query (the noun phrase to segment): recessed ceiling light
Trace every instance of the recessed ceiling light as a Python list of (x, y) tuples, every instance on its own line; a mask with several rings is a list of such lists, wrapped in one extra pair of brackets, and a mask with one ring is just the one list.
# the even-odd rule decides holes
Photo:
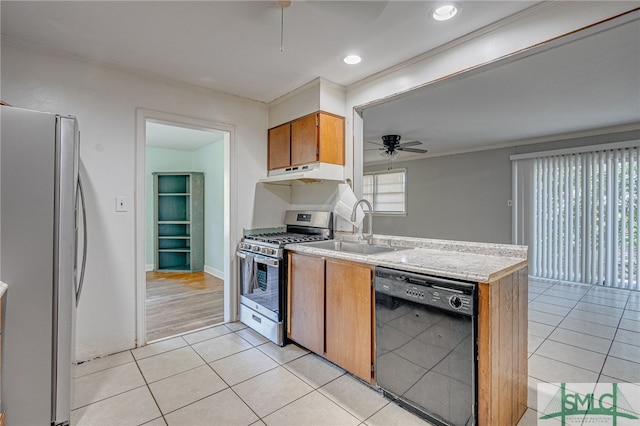
[(361, 62), (361, 57), (357, 55), (348, 55), (343, 59), (346, 64), (353, 65), (357, 64)]
[(452, 18), (457, 14), (458, 10), (456, 6), (452, 4), (448, 4), (437, 7), (434, 11), (432, 15), (433, 19), (439, 21), (443, 21), (448, 20)]

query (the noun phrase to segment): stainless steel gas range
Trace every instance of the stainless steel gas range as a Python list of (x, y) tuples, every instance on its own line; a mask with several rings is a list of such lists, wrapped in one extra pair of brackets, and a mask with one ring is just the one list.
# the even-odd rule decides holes
[(286, 211), (285, 220), (286, 231), (245, 235), (239, 245), (236, 253), (239, 267), (240, 299), (240, 320), (245, 324), (278, 345), (284, 346), (286, 333), (284, 329), (286, 300), (286, 257), (284, 248), (286, 244), (308, 242), (331, 239), (333, 235), (333, 218), (331, 212), (321, 211), (292, 211)]

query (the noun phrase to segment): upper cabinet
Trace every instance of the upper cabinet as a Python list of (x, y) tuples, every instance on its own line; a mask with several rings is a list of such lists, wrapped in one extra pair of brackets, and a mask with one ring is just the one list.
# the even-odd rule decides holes
[(344, 118), (324, 112), (318, 112), (270, 129), (268, 136), (268, 171), (282, 168), (317, 162), (344, 165)]
[(283, 168), (291, 165), (291, 123), (287, 123), (274, 128), (269, 129), (268, 140), (268, 170)]

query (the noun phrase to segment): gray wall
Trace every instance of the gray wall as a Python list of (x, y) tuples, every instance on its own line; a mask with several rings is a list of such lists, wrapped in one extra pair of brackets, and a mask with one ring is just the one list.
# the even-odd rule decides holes
[[(407, 169), (407, 215), (402, 217), (376, 215), (373, 220), (374, 233), (444, 239), (502, 243), (511, 243), (511, 208), (506, 205), (511, 196), (511, 163), (508, 157), (515, 152), (513, 148), (502, 149), (430, 158), (405, 162), (393, 161), (393, 169), (403, 168)], [(387, 170), (387, 164), (365, 166), (365, 172), (377, 170)]]
[[(524, 145), (513, 147), (409, 161), (393, 161), (393, 169), (405, 168), (407, 172), (407, 201), (408, 215), (400, 217), (375, 215), (373, 221), (374, 233), (381, 234), (499, 243), (512, 243), (511, 218), (512, 208), (507, 205), (512, 196), (512, 177), (510, 155), (573, 147), (640, 139), (640, 130), (617, 133)], [(364, 166), (364, 171), (387, 170), (386, 164)]]

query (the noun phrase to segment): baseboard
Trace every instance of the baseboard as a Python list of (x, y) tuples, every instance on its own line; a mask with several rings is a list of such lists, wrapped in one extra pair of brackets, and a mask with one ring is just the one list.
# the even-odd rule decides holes
[(99, 341), (95, 341), (77, 344), (75, 354), (75, 362), (80, 363), (88, 361), (135, 348), (135, 338), (133, 341), (128, 339), (117, 339), (109, 342)]
[(205, 265), (204, 268), (204, 272), (215, 277), (223, 280), (224, 278), (224, 272), (222, 271), (220, 271), (212, 267)]
[[(204, 272), (215, 277), (220, 279), (224, 279), (224, 272), (216, 269), (212, 267), (205, 265), (204, 268)], [(155, 269), (155, 265), (153, 264), (148, 264), (146, 265), (145, 266), (145, 272), (153, 271)]]

